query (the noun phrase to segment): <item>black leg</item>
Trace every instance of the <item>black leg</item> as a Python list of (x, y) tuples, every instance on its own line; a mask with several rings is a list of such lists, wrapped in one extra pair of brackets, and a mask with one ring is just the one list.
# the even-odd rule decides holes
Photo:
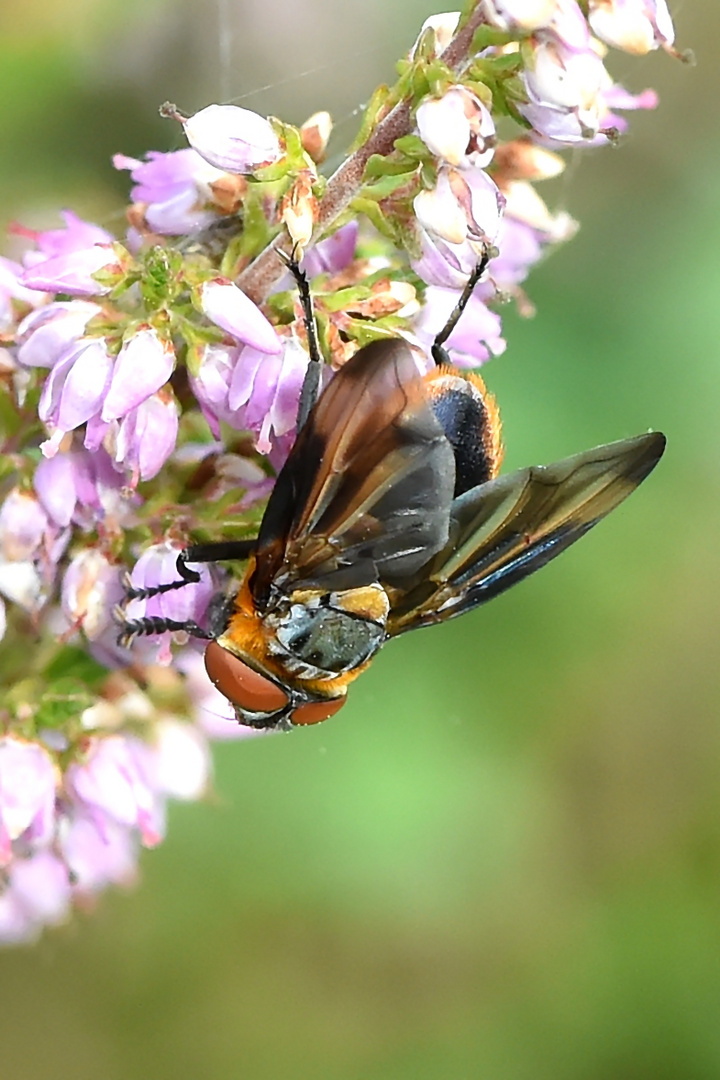
[(155, 596), (184, 587), (188, 584), (200, 582), (200, 574), (186, 565), (190, 562), (203, 563), (225, 560), (245, 560), (254, 550), (257, 542), (255, 538), (241, 540), (212, 543), (201, 545), (192, 545), (179, 552), (176, 562), (176, 568), (181, 579), (159, 585), (145, 588), (136, 588), (130, 583), (129, 574), (126, 583), (126, 602), (136, 599), (149, 599)]
[(253, 537), (239, 540), (211, 542), (206, 544), (191, 545), (184, 549), (181, 554), (185, 562), (203, 563), (230, 560), (243, 560), (248, 558), (254, 551), (257, 545), (257, 538)]
[(437, 365), (450, 364), (450, 359), (444, 347), (445, 343), (457, 324), (476, 286), (492, 257), (497, 254), (496, 250), (486, 244), (481, 258), (470, 275), (457, 303), (444, 327), (437, 335), (431, 348), (432, 357)]
[(299, 434), (318, 397), (322, 359), (320, 352), (312, 300), (307, 276), (298, 263), (295, 248), (290, 256), (278, 248), (278, 253), (286, 264), (298, 287), (308, 341), (310, 359), (301, 391), (297, 417), (296, 429)]
[(117, 640), (119, 645), (129, 647), (136, 636), (145, 635), (158, 635), (168, 631), (183, 631), (194, 637), (206, 640), (212, 639), (213, 635), (202, 628), (193, 620), (179, 621), (157, 616), (147, 616), (136, 619), (127, 619), (122, 608), (118, 605), (113, 613), (116, 621), (121, 627)]

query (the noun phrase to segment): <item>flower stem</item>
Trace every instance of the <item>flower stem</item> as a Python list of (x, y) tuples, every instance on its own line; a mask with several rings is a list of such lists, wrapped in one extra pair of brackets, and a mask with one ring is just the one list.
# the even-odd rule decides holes
[[(372, 155), (386, 156), (393, 152), (395, 141), (411, 131), (411, 103), (401, 99), (376, 127), (365, 143), (343, 162), (329, 180), (324, 194), (319, 204), (315, 236), (321, 238), (347, 207), (361, 187), (367, 162)], [(239, 276), (236, 283), (258, 305), (266, 299), (275, 283), (286, 271), (286, 263), (277, 254), (277, 248), (289, 254), (293, 243), (288, 234), (284, 232), (274, 238), (260, 254)], [(455, 72), (459, 71), (468, 60), (475, 30), (486, 20), (477, 6), (469, 17), (455, 34), (442, 54), (442, 61)]]

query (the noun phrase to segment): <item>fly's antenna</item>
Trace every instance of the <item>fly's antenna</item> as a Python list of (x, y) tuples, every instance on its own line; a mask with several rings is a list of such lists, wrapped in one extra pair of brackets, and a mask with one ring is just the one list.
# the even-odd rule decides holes
[(297, 246), (294, 246), (290, 256), (281, 249), (277, 249), (278, 255), (286, 265), (294, 279), (298, 289), (308, 341), (308, 348), (310, 359), (302, 386), (299, 402), (296, 427), (297, 433), (301, 431), (318, 397), (322, 359), (320, 352), (312, 298), (306, 273), (301, 268), (297, 258)]
[(471, 273), (454, 308), (445, 325), (436, 336), (431, 347), (431, 354), (436, 365), (450, 364), (450, 359), (444, 347), (445, 343), (457, 324), (471, 297), (476, 286), (486, 269), (490, 260), (498, 254), (497, 249), (490, 245), (485, 243), (482, 256)]

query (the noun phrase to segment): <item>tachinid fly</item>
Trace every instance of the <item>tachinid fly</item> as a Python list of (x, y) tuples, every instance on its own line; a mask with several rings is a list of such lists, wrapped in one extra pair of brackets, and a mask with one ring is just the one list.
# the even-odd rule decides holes
[(289, 263), (301, 290), (312, 360), (301, 397), (297, 439), (273, 489), (256, 539), (191, 546), (176, 561), (181, 579), (149, 590), (129, 589), (127, 599), (146, 598), (199, 579), (186, 563), (248, 559), (239, 589), (215, 604), (208, 628), (151, 617), (124, 621), (120, 639), (181, 629), (208, 640), (204, 659), (210, 679), (234, 706), (238, 721), (260, 729), (286, 729), (325, 720), (344, 704), (349, 684), (363, 671), (386, 640), (413, 629), (453, 618), (482, 604), (547, 563), (586, 532), (633, 491), (652, 470), (666, 447), (663, 434), (652, 433), (602, 446), (549, 465), (532, 467), (498, 477), (502, 454), (499, 419), (494, 401), (478, 375), (458, 373), (450, 364), (443, 347), (487, 263), (487, 255), (480, 261), (449, 321), (432, 346), (435, 369), (421, 377), (408, 344), (400, 338), (378, 340), (360, 349), (317, 397), (320, 363), (307, 280), (295, 263)]

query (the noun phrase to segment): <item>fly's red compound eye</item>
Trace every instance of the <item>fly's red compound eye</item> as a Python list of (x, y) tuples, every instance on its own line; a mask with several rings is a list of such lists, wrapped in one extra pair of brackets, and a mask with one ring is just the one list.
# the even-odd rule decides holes
[(205, 664), (208, 675), (215, 686), (231, 703), (249, 712), (264, 713), (272, 713), (283, 709), (289, 704), (289, 699), (285, 692), (273, 682), (251, 668), (216, 641), (210, 641), (205, 652)]
[(311, 725), (325, 720), (336, 713), (346, 701), (346, 697), (344, 696), (332, 700), (308, 703), (297, 707), (291, 715), (291, 722), (295, 725)]

